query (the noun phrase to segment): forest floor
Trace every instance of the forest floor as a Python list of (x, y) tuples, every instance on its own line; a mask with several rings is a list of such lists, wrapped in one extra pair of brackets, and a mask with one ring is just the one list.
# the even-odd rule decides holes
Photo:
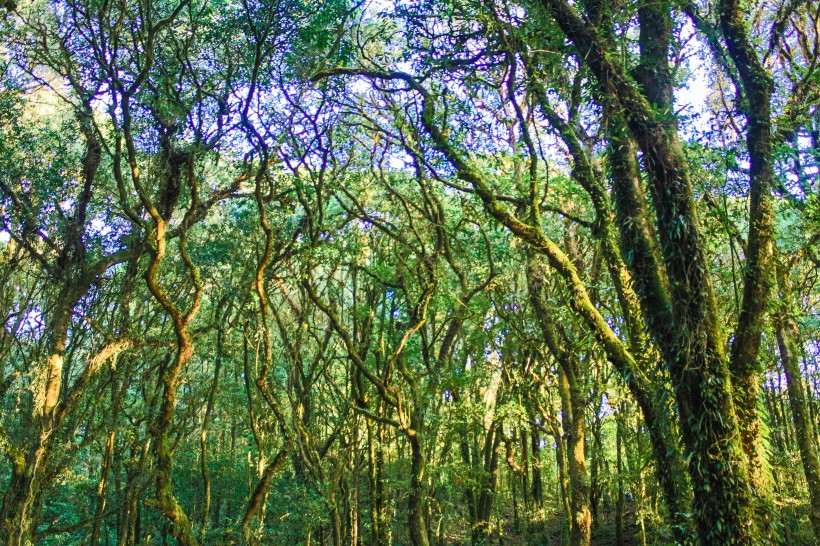
[[(507, 524), (503, 525), (503, 533), (500, 537), (496, 535), (488, 544), (502, 546), (560, 546), (569, 542), (562, 539), (563, 520), (558, 514), (551, 514), (542, 522), (525, 534), (510, 518)], [(670, 537), (666, 536), (668, 529), (659, 528), (646, 521), (643, 530), (634, 511), (628, 510), (624, 515), (624, 525), (622, 546), (656, 546), (670, 544)], [(788, 508), (788, 515), (781, 524), (784, 543), (789, 546), (808, 546), (817, 545), (808, 522), (808, 505), (804, 504)], [(593, 528), (591, 540), (591, 546), (618, 546), (614, 514), (606, 514), (599, 521)], [(468, 546), (470, 543), (468, 539), (464, 541), (457, 540), (447, 543), (455, 546)]]
[[(560, 518), (556, 518), (544, 523), (542, 532), (536, 532), (525, 534), (515, 530), (515, 526), (511, 524), (505, 531), (506, 536), (503, 537), (503, 545), (528, 545), (560, 546), (565, 543), (562, 539), (562, 522)], [(625, 517), (622, 546), (640, 546), (644, 544), (643, 535), (647, 535), (646, 544), (653, 544), (654, 534), (651, 529), (646, 529), (645, 533), (642, 533), (640, 526), (636, 523), (634, 516), (630, 514)], [(606, 520), (593, 527), (591, 542), (592, 546), (617, 546), (615, 522)]]
[[(487, 546), (560, 546), (568, 542), (562, 536), (562, 518), (556, 514), (548, 514), (543, 521), (530, 524), (529, 529), (524, 529), (522, 521), (516, 524), (512, 514), (507, 514), (500, 533), (497, 529), (488, 540)], [(642, 532), (634, 513), (626, 513), (624, 519), (623, 546), (638, 546), (658, 544), (656, 531), (648, 527)], [(617, 546), (614, 517), (608, 518), (604, 517), (593, 529), (591, 542), (593, 546)], [(443, 544), (450, 546), (467, 546), (471, 544), (468, 527), (464, 521), (462, 525), (450, 522)], [(397, 543), (404, 544), (402, 535), (395, 536)]]

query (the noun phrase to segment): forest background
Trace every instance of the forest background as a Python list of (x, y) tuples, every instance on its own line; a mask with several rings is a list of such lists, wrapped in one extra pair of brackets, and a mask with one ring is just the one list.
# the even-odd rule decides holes
[(7, 545), (394, 544), (684, 544), (725, 545), (816, 544), (820, 537), (820, 322), (818, 318), (820, 242), (820, 4), (806, 0), (501, 0), (416, 0), (392, 4), (325, 0), (0, 0), (0, 450), (0, 539)]

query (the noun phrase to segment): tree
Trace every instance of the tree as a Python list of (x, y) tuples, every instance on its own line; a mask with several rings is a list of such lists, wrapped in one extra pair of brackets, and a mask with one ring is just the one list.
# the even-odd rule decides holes
[(820, 389), (817, 337), (818, 144), (817, 9), (811, 3), (605, 3), (432, 1), (386, 6), (354, 3), (59, 0), (2, 7), (0, 64), (0, 405), (0, 536), (8, 544), (392, 544), (592, 544), (596, 543), (809, 544), (818, 532), (817, 460)]

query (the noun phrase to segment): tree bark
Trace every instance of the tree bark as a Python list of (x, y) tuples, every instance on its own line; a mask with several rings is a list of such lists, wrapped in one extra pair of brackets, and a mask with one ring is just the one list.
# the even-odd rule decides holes
[[(209, 389), (206, 406), (202, 427), (200, 433), (200, 467), (203, 483), (203, 509), (199, 532), (200, 540), (204, 540), (209, 522), (211, 503), (211, 483), (207, 459), (208, 455), (207, 442), (207, 433), (218, 387), (222, 361), (222, 356), (224, 333), (224, 325), (220, 322), (217, 326), (217, 344), (213, 378)], [(216, 320), (219, 321), (219, 315)]]
[(417, 433), (418, 423), (414, 423), (412, 427), (404, 431), (408, 439), (411, 449), (411, 466), (410, 485), (408, 499), (409, 506), (408, 527), (411, 543), (415, 546), (430, 546), (425, 519), (424, 501), (425, 497), (426, 462), (420, 439)]
[(773, 206), (771, 192), (774, 179), (771, 104), (774, 83), (758, 56), (746, 29), (746, 19), (737, 0), (721, 0), (718, 7), (720, 22), (728, 52), (737, 69), (739, 80), (735, 82), (748, 104), (744, 112), (748, 122), (746, 138), (750, 161), (749, 223), (743, 293), (739, 319), (731, 349), (731, 371), (743, 447), (749, 462), (750, 474), (758, 501), (759, 523), (762, 533), (771, 540), (776, 540), (772, 524), (774, 520), (774, 507), (771, 495), (771, 484), (765, 468), (758, 409), (760, 402), (760, 379), (763, 369), (758, 357), (763, 323), (767, 310), (772, 281), (772, 267), (774, 252)]
[(546, 303), (546, 271), (544, 267), (537, 264), (537, 258), (530, 256), (528, 267), (528, 288), (531, 300), (541, 327), (543, 339), (550, 352), (558, 362), (559, 374), (559, 389), (562, 401), (562, 415), (567, 446), (568, 473), (571, 510), (571, 530), (570, 537), (572, 546), (586, 546), (590, 545), (592, 518), (590, 508), (590, 487), (586, 469), (585, 444), (585, 434), (586, 424), (584, 410), (586, 404), (585, 395), (579, 383), (580, 363), (575, 356), (568, 351), (559, 339), (551, 312)]
[(777, 281), (780, 298), (778, 305), (779, 310), (774, 317), (774, 321), (780, 356), (780, 361), (786, 377), (789, 402), (795, 427), (795, 434), (808, 487), (810, 501), (809, 516), (816, 540), (820, 541), (820, 463), (815, 442), (815, 427), (809, 415), (802, 373), (799, 360), (801, 352), (799, 344), (799, 330), (792, 314), (794, 308), (788, 270), (785, 264), (777, 264)]
[[(728, 359), (724, 345), (724, 336), (718, 317), (699, 229), (687, 164), (676, 132), (669, 129), (650, 104), (619, 66), (615, 65), (595, 28), (580, 18), (572, 6), (564, 0), (542, 0), (542, 4), (576, 48), (600, 86), (602, 98), (615, 110), (622, 111), (641, 150), (652, 190), (662, 253), (670, 283), (674, 330), (666, 354), (673, 354), (674, 359), (669, 363), (682, 423), (682, 433), (690, 458), (689, 470), (695, 494), (694, 510), (703, 544), (753, 544), (757, 541), (755, 504), (750, 489), (753, 483), (739, 437), (740, 433), (732, 393)], [(656, 332), (652, 332), (660, 344), (663, 340)]]
[(247, 544), (255, 544), (256, 540), (251, 531), (250, 526), (254, 517), (258, 516), (261, 512), (263, 503), (272, 479), (276, 472), (284, 465), (287, 460), (288, 453), (285, 449), (279, 451), (272, 461), (264, 468), (261, 478), (250, 496), (241, 524), (241, 529), (243, 538)]
[(90, 546), (97, 546), (104, 515), (108, 490), (109, 476), (113, 459), (116, 436), (116, 429), (109, 433), (106, 443), (106, 448), (104, 456), (100, 479), (97, 492), (98, 496), (97, 506), (95, 512), (90, 541)]

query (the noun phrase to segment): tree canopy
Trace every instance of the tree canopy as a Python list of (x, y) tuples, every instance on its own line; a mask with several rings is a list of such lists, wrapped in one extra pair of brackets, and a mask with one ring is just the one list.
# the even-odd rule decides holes
[(79, 544), (94, 546), (265, 544), (346, 545), (634, 544), (731, 545), (816, 544), (820, 539), (820, 80), (820, 4), (805, 0), (616, 0), (412, 0), (393, 3), (339, 0), (0, 0), (0, 450), (0, 539), (8, 546)]

